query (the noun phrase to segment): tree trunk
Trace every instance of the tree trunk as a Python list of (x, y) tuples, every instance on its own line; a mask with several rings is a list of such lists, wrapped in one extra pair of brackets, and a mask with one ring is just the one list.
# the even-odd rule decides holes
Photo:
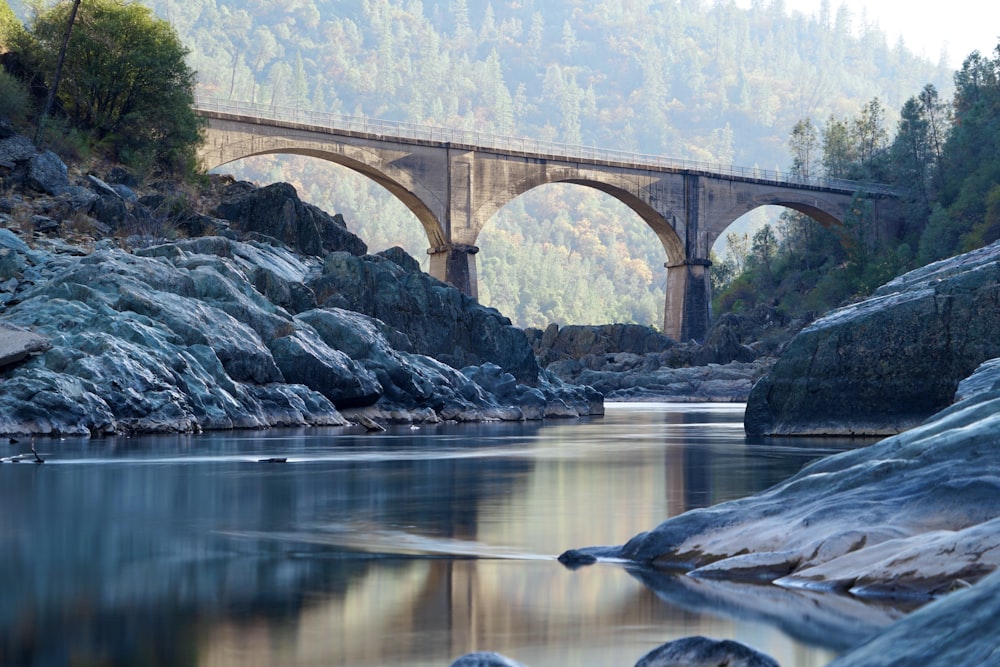
[(45, 121), (52, 111), (63, 67), (65, 61), (65, 57), (78, 9), (83, 0), (74, 0), (70, 13), (60, 50), (52, 82), (49, 88), (45, 104), (38, 121), (35, 138), (36, 145), (41, 137)]

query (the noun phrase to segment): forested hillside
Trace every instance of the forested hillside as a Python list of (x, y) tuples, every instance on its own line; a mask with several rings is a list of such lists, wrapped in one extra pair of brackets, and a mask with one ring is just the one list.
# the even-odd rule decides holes
[[(787, 140), (797, 120), (850, 117), (876, 96), (891, 114), (928, 82), (950, 96), (950, 70), (917, 58), (845, 9), (826, 4), (816, 17), (787, 13), (781, 0), (757, 1), (751, 10), (739, 10), (732, 1), (652, 0), (405, 0), (144, 0), (158, 15), (171, 21), (190, 50), (189, 64), (199, 73), (199, 92), (209, 96), (497, 132), (724, 163), (785, 169), (791, 164)], [(657, 239), (632, 212), (608, 196), (576, 186), (548, 186), (524, 196), (503, 210), (479, 238), (480, 297), (522, 325), (627, 321), (661, 325), (666, 258)], [(289, 180), (303, 197), (327, 209), (340, 212), (374, 250), (400, 244), (422, 261), (427, 243), (415, 218), (381, 189), (341, 168), (304, 158), (253, 159), (227, 169), (239, 177), (260, 181)]]

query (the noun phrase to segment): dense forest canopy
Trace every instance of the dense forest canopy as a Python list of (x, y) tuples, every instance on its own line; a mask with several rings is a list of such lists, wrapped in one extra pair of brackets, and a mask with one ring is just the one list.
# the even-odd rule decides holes
[[(878, 27), (863, 24), (844, 7), (825, 2), (815, 16), (787, 12), (781, 0), (757, 1), (746, 11), (730, 0), (507, 0), (284, 0), (144, 0), (145, 4), (173, 24), (190, 53), (188, 64), (198, 72), (200, 94), (269, 105), (299, 107), (492, 132), (730, 164), (787, 170), (791, 163), (786, 139), (800, 119), (849, 118), (872, 99), (880, 99), (892, 125), (903, 102), (929, 82), (950, 97), (951, 71), (890, 43)], [(479, 238), (480, 298), (524, 325), (633, 321), (657, 325), (662, 322), (666, 256), (657, 238), (634, 213), (607, 195), (578, 186), (545, 186), (519, 198), (499, 213)], [(428, 244), (416, 219), (385, 191), (345, 169), (303, 158), (274, 157), (249, 160), (225, 168), (239, 177), (264, 182), (287, 180), (312, 202), (342, 214), (374, 250), (399, 244), (422, 260)], [(23, 15), (25, 3), (11, 2)]]

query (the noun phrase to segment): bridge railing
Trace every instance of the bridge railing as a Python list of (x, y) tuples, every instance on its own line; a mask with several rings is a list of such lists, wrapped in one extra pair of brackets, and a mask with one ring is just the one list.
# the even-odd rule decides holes
[(851, 191), (863, 190), (875, 194), (899, 194), (899, 189), (892, 186), (840, 179), (807, 177), (775, 170), (727, 165), (643, 153), (561, 143), (476, 131), (316, 111), (297, 108), (265, 105), (196, 95), (195, 108), (199, 110), (307, 125), (326, 129), (362, 133), (381, 137), (458, 144), (510, 152), (542, 155), (562, 159), (569, 158), (601, 163), (613, 163), (634, 166), (702, 172), (709, 174), (764, 181), (784, 185)]

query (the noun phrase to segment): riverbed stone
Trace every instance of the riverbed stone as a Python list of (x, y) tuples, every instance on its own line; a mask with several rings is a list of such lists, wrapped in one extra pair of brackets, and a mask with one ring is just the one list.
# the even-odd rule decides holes
[(500, 654), (493, 652), (475, 652), (464, 655), (452, 662), (450, 667), (525, 667), (525, 665)]
[(755, 385), (748, 400), (745, 424), (748, 434), (883, 435), (896, 433), (918, 424), (951, 403), (960, 381), (968, 376), (984, 361), (1000, 356), (1000, 341), (995, 334), (1000, 324), (1000, 242), (984, 248), (935, 263), (898, 277), (877, 290), (870, 299), (831, 312), (797, 334), (768, 375)]
[(636, 663), (636, 667), (779, 667), (778, 663), (772, 658), (736, 641), (730, 640), (716, 640), (701, 636), (694, 636), (671, 641), (649, 652)]

